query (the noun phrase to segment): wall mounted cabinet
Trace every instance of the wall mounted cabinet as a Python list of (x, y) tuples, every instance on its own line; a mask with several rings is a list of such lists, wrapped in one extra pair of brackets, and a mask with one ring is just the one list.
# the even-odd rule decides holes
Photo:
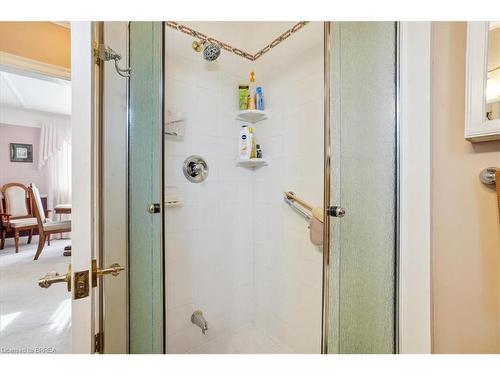
[(465, 133), (465, 138), (472, 142), (496, 140), (500, 139), (500, 22), (468, 22), (467, 35), (466, 94)]

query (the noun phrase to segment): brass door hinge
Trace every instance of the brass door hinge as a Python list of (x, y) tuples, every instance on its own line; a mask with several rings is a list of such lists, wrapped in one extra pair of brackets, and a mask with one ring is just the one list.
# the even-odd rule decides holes
[(130, 67), (122, 68), (118, 67), (118, 63), (122, 58), (121, 54), (118, 53), (108, 46), (104, 44), (100, 44), (96, 42), (94, 42), (92, 47), (93, 51), (94, 60), (95, 64), (100, 65), (104, 62), (109, 61), (113, 61), (117, 72), (121, 76), (126, 78), (130, 77), (131, 69)]
[(100, 66), (101, 61), (100, 56), (100, 46), (98, 42), (94, 40), (92, 50), (93, 50), (94, 64)]
[(97, 353), (101, 353), (101, 335), (100, 333), (96, 333), (94, 337), (94, 352)]

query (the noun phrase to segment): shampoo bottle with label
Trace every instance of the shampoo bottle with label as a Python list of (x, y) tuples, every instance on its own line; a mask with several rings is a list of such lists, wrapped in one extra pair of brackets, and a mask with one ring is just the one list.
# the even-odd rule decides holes
[(255, 72), (251, 71), (250, 74), (249, 93), (248, 100), (248, 104), (247, 106), (249, 110), (255, 110), (256, 108), (256, 87)]
[(263, 90), (263, 89), (260, 85), (259, 87), (256, 88), (255, 103), (256, 101), (256, 109), (262, 111), (264, 110)]
[(239, 91), (239, 110), (247, 110), (248, 108), (249, 84), (241, 84), (240, 83), (238, 93)]
[(246, 126), (243, 126), (240, 131), (239, 141), (238, 148), (239, 146), (238, 155), (239, 159), (244, 160), (248, 160), (251, 158), (253, 142), (253, 138), (252, 129)]

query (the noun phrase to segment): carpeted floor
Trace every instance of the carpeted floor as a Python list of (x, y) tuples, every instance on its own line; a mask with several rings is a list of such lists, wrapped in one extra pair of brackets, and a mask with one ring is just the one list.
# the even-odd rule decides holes
[(26, 238), (22, 238), (20, 252), (16, 254), (12, 241), (8, 242), (4, 250), (0, 250), (0, 353), (12, 353), (19, 352), (71, 353), (71, 302), (70, 295), (64, 284), (56, 284), (47, 289), (40, 288), (37, 283), (39, 278), (52, 271), (62, 274), (66, 273), (71, 257), (63, 257), (63, 247), (69, 244), (71, 240), (52, 240), (50, 246), (46, 245), (38, 261), (33, 261), (39, 237), (34, 237), (31, 245), (26, 245)]

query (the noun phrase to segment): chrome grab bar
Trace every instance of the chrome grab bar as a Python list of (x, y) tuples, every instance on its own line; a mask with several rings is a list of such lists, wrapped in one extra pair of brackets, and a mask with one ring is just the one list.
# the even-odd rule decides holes
[(286, 204), (287, 204), (306, 220), (309, 221), (312, 219), (312, 215), (306, 211), (296, 204), (294, 200), (293, 200), (288, 196), (293, 195), (296, 195), (292, 192), (288, 192), (288, 195), (285, 192), (284, 200)]

